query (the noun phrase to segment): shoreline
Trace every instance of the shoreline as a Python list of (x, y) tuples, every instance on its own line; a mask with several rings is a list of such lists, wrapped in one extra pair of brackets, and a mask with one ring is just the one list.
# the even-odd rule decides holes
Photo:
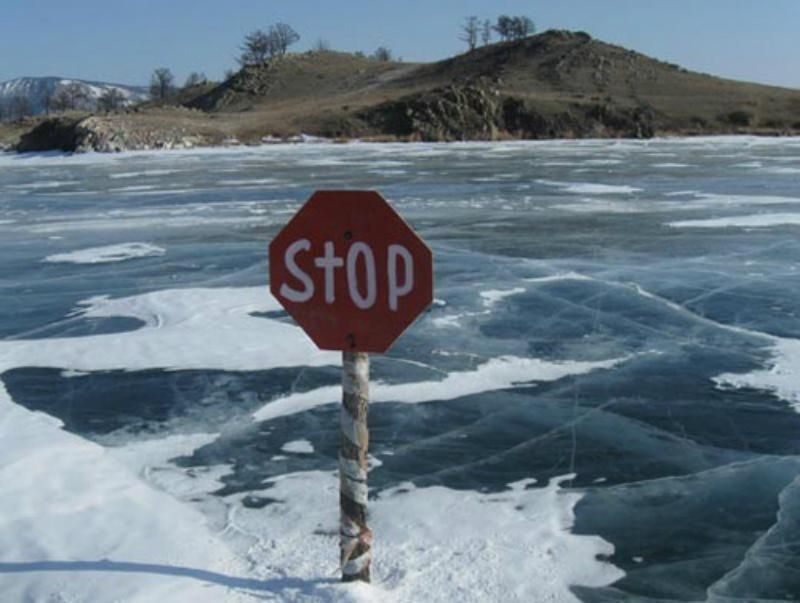
[(14, 145), (0, 145), (0, 156), (13, 156), (17, 157), (34, 156), (51, 156), (56, 157), (89, 155), (150, 154), (154, 153), (207, 152), (234, 150), (307, 146), (402, 145), (481, 145), (510, 144), (597, 143), (615, 141), (633, 143), (669, 142), (682, 140), (695, 141), (745, 140), (747, 139), (763, 141), (800, 139), (800, 131), (784, 132), (754, 130), (733, 133), (681, 132), (665, 132), (646, 138), (612, 136), (537, 138), (524, 138), (502, 137), (490, 140), (481, 139), (428, 141), (397, 137), (380, 136), (376, 137), (328, 138), (303, 134), (282, 139), (274, 139), (251, 142), (230, 141), (223, 143), (174, 145), (144, 148), (122, 148), (111, 150), (83, 149), (77, 150), (49, 149), (25, 151), (18, 150)]

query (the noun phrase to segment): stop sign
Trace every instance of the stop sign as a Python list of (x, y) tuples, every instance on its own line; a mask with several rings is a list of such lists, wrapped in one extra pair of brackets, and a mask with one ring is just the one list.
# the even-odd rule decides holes
[(384, 352), (432, 301), (433, 291), (432, 252), (406, 223), (376, 191), (316, 191), (273, 240), (269, 246), (270, 287), (273, 294), (320, 349), (367, 352)]

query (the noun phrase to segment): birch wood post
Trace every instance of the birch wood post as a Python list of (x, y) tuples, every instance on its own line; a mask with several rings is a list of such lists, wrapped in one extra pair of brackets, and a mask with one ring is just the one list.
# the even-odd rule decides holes
[(367, 353), (344, 351), (343, 356), (343, 402), (341, 412), (341, 437), (339, 455), (340, 489), (340, 543), (342, 582), (358, 581), (370, 582), (372, 534), (367, 525), (367, 470), (368, 434), (367, 419), (369, 396), (369, 357)]

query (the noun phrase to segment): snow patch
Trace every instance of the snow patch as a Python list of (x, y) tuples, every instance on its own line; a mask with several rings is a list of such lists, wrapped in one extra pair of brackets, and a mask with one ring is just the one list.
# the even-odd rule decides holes
[(182, 170), (166, 169), (151, 169), (147, 170), (130, 172), (122, 172), (109, 175), (109, 178), (114, 179), (126, 179), (144, 177), (148, 177), (168, 175), (180, 172)]
[(506, 298), (526, 292), (525, 288), (515, 288), (507, 290), (490, 290), (479, 292), (485, 307), (490, 308)]
[(544, 180), (536, 180), (541, 184), (560, 188), (565, 192), (577, 194), (622, 194), (627, 195), (642, 191), (643, 189), (627, 185), (613, 185), (594, 183), (574, 183)]
[(147, 243), (133, 242), (107, 246), (89, 248), (72, 252), (51, 255), (45, 258), (43, 262), (56, 263), (93, 264), (120, 262), (145, 257), (156, 257), (164, 255), (166, 249)]
[[(602, 587), (622, 578), (623, 572), (601, 559), (613, 553), (613, 546), (598, 537), (571, 534), (575, 507), (583, 495), (562, 487), (572, 476), (563, 476), (538, 489), (532, 487), (536, 480), (529, 479), (510, 484), (507, 490), (494, 494), (452, 490), (444, 487), (417, 488), (410, 482), (379, 493), (370, 503), (370, 525), (375, 537), (373, 571), (375, 584), (347, 592), (355, 600), (383, 603), (451, 602), (482, 603), (489, 601), (579, 603), (570, 586)], [(337, 574), (338, 514), (339, 481), (336, 473), (312, 472), (282, 476), (271, 481), (262, 495), (279, 501), (257, 510), (236, 505), (232, 518), (238, 529), (270, 544), (254, 549), (259, 565), (288, 568), (304, 579)], [(307, 598), (312, 601), (329, 600), (320, 592)], [(330, 597), (341, 586), (324, 587)], [(228, 498), (233, 503), (241, 496)]]
[(170, 369), (176, 370), (211, 369), (238, 371), (268, 370), (276, 367), (337, 365), (341, 356), (331, 352), (320, 352), (297, 326), (258, 315), (283, 309), (265, 287), (252, 288), (186, 289), (165, 290), (124, 298), (95, 297), (84, 301), (77, 313), (88, 318), (128, 317), (140, 320), (146, 326), (131, 332), (58, 339), (0, 341), (0, 372), (18, 367), (48, 367), (80, 371)]
[(732, 227), (747, 228), (765, 228), (775, 226), (800, 225), (800, 214), (782, 213), (765, 213), (761, 214), (734, 216), (719, 218), (688, 220), (669, 222), (667, 225), (674, 228), (728, 228)]
[(248, 601), (230, 590), (245, 569), (224, 543), (211, 534), (202, 514), (143, 483), (103, 448), (63, 431), (59, 421), (41, 413), (33, 413), (14, 404), (0, 383), (0, 417), (4, 444), (0, 449), (0, 478), (4, 502), (0, 516), (0, 590), (5, 601), (126, 601), (144, 603), (167, 601)]
[(763, 369), (744, 374), (724, 373), (712, 379), (720, 389), (739, 389), (746, 388), (767, 391), (788, 402), (796, 411), (800, 413), (800, 340), (783, 338), (771, 337), (773, 341), (773, 358), (770, 365)]
[(314, 446), (307, 440), (301, 439), (289, 442), (288, 442), (281, 447), (282, 452), (294, 454), (312, 454), (314, 451)]

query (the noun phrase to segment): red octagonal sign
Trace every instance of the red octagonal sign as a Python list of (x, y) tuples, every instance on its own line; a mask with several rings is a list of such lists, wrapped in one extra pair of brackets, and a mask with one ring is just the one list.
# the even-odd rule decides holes
[(320, 349), (368, 352), (384, 352), (432, 301), (433, 291), (432, 252), (407, 224), (376, 191), (317, 191), (270, 243), (269, 254), (271, 292)]

